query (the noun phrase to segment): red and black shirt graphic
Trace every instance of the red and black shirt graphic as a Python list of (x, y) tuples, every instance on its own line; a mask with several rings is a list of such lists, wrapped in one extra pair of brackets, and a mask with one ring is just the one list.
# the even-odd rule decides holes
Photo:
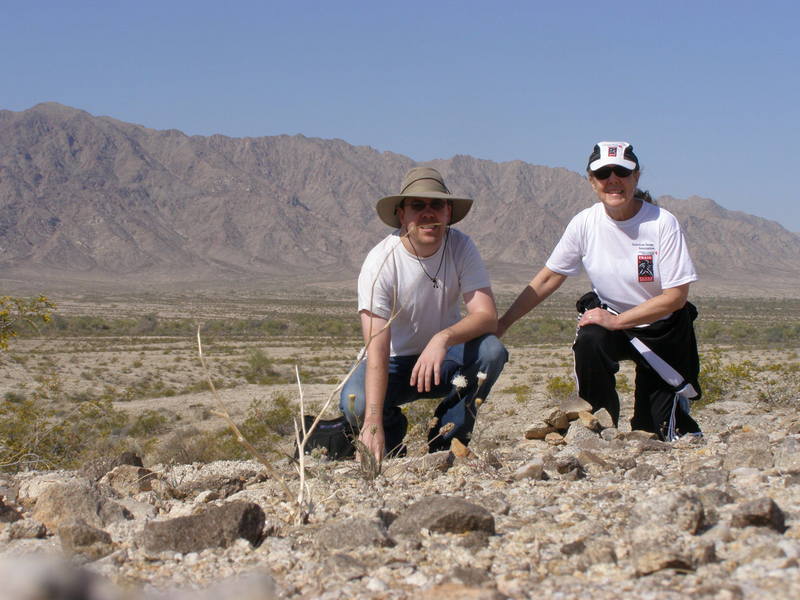
[(638, 266), (638, 282), (650, 282), (654, 281), (654, 269), (653, 254), (639, 254), (637, 258)]

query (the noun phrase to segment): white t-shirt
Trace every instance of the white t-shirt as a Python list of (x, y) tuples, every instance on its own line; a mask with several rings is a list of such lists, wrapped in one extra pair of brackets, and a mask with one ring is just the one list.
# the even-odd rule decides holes
[[(397, 230), (385, 238), (369, 252), (362, 266), (358, 282), (358, 309), (367, 311), (388, 320), (392, 313), (394, 293), (397, 293), (395, 308), (397, 316), (392, 322), (390, 356), (419, 355), (435, 334), (461, 319), (460, 305), (463, 294), (490, 286), (490, 279), (476, 246), (466, 234), (451, 228), (447, 240), (433, 256), (419, 259), (406, 250), (402, 243)], [(436, 288), (425, 271), (437, 280)]]
[(696, 281), (698, 277), (688, 251), (680, 225), (673, 214), (645, 201), (636, 216), (626, 221), (616, 221), (608, 216), (602, 203), (599, 202), (577, 214), (571, 221), (546, 263), (548, 269), (564, 275), (573, 275), (579, 272), (582, 264), (590, 279), (594, 290), (602, 301), (619, 312), (630, 309), (653, 297), (661, 294), (663, 290)]

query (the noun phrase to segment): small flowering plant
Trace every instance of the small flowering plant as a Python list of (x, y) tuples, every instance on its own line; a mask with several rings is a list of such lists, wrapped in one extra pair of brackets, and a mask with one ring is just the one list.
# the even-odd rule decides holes
[(463, 375), (459, 374), (459, 375), (454, 376), (451, 382), (454, 387), (459, 390), (463, 389), (467, 387), (467, 378)]

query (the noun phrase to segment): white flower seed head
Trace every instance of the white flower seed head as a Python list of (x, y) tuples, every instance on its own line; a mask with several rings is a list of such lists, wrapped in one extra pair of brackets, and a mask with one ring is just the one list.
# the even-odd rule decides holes
[(452, 380), (452, 385), (458, 389), (464, 389), (467, 385), (467, 378), (463, 375), (456, 375)]
[(449, 422), (442, 426), (439, 430), (439, 434), (441, 435), (445, 435), (451, 431), (455, 428), (455, 424), (451, 422)]
[(481, 383), (486, 380), (487, 376), (488, 375), (484, 372), (479, 371), (476, 376), (478, 381)]

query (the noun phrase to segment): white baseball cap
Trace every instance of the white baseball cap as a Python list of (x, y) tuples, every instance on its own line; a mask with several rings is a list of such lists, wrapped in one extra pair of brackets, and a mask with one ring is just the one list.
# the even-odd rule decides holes
[(633, 151), (633, 147), (630, 143), (622, 141), (601, 141), (596, 144), (589, 158), (587, 170), (591, 171), (595, 171), (605, 166), (612, 165), (618, 165), (631, 170), (638, 170), (639, 166), (639, 161)]

